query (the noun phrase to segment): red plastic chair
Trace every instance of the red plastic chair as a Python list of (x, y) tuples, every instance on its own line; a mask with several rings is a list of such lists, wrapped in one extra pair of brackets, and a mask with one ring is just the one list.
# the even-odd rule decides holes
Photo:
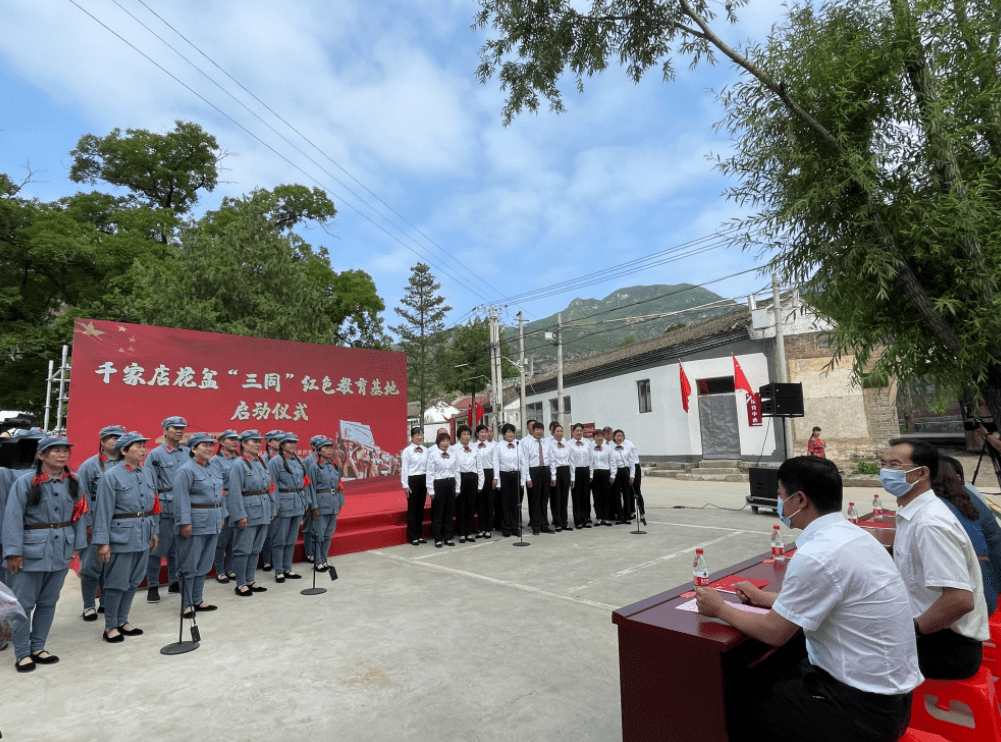
[[(943, 736), (952, 742), (1001, 742), (1001, 720), (992, 677), (988, 667), (982, 666), (971, 679), (951, 681), (927, 680), (914, 691), (911, 724), (915, 729)], [(954, 701), (964, 704), (972, 711), (974, 723), (973, 729), (955, 719), (941, 719), (932, 715), (926, 704), (926, 696), (935, 696), (934, 707), (943, 712), (949, 712)]]
[(990, 639), (983, 643), (983, 661), (990, 665), (995, 674), (999, 674), (1001, 658), (1001, 620), (1001, 597), (999, 597), (999, 602), (998, 609), (990, 616), (989, 621)]
[(950, 742), (942, 736), (912, 728), (908, 728), (904, 736), (899, 739), (898, 742)]

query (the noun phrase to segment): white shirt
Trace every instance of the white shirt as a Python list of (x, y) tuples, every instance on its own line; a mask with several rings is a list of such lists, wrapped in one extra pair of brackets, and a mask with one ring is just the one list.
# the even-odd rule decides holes
[(612, 465), (611, 458), (611, 446), (605, 441), (601, 446), (599, 451), (597, 445), (593, 446), (591, 450), (590, 474), (593, 479), (595, 470), (610, 470)]
[(434, 486), (435, 480), (455, 479), (455, 492), (458, 493), (461, 483), (457, 456), (448, 451), (441, 451), (437, 446), (428, 453), (426, 460), (426, 477), (428, 494), (433, 497), (435, 493)]
[(821, 516), (809, 524), (796, 541), (797, 550), (789, 561), (781, 590), (773, 605), (774, 612), (804, 629), (809, 661), (847, 685), (867, 692), (888, 695), (907, 693), (924, 681), (918, 667), (916, 641), (907, 589), (884, 546), (864, 530), (849, 522), (838, 512)]
[(573, 472), (576, 468), (585, 467), (590, 467), (591, 459), (591, 446), (588, 441), (583, 439), (579, 441), (573, 439), (568, 442), (568, 446), (570, 450), (570, 464)]
[(473, 473), (477, 474), (477, 492), (483, 488), (484, 480), (484, 471), (472, 440), (468, 446), (464, 446), (460, 443), (451, 447), (449, 453), (458, 459), (458, 467), (461, 481), (461, 473)]
[(542, 439), (537, 439), (533, 438), (522, 442), (521, 446), (522, 460), (521, 468), (522, 472), (522, 478), (526, 483), (529, 479), (529, 470), (536, 467), (543, 466), (549, 469), (551, 458), (548, 444)]
[(495, 442), (487, 441), (473, 441), (471, 444), (476, 452), (481, 466), (485, 470), (492, 470), (494, 479), (498, 477), (497, 445)]
[[(566, 439), (557, 442), (555, 438), (550, 438), (549, 446), (551, 479), (555, 479), (557, 468), (563, 466), (570, 467), (570, 444)], [(571, 468), (571, 479), (573, 479), (573, 471)]]
[(610, 455), (613, 468), (620, 468), (627, 467), (632, 469), (635, 463), (638, 463), (638, 454), (634, 446), (629, 442), (624, 440), (621, 444), (612, 443)]
[(409, 476), (421, 476), (425, 474), (426, 466), (425, 458), (427, 453), (427, 447), (420, 445), (421, 446), (410, 445), (401, 452), (401, 481), (404, 489), (409, 488)]
[(988, 612), (983, 592), (982, 574), (974, 548), (965, 530), (949, 509), (931, 490), (920, 495), (896, 512), (897, 529), (894, 541), (894, 560), (907, 587), (912, 607), (912, 617), (921, 616), (941, 595), (941, 588), (950, 587), (973, 592), (974, 608), (949, 627), (963, 636), (980, 641), (989, 640)]

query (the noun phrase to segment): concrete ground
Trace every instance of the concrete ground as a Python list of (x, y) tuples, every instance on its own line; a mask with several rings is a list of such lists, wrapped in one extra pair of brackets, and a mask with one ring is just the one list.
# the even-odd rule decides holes
[[(102, 623), (83, 623), (77, 576), (68, 574), (47, 647), (63, 661), (26, 674), (15, 673), (11, 648), (0, 654), (0, 731), (7, 740), (78, 742), (86, 740), (372, 740), (528, 740), (604, 742), (621, 738), (617, 642), (611, 611), (690, 580), (693, 549), (702, 545), (712, 571), (766, 551), (775, 516), (769, 511), (694, 509), (708, 503), (738, 509), (744, 502), (747, 483), (644, 481), (649, 533), (634, 536), (627, 525), (529, 537), (530, 548), (513, 548), (514, 539), (497, 538), (440, 549), (407, 545), (337, 557), (338, 582), (317, 575), (327, 594), (303, 597), (298, 591), (310, 584), (304, 563), (296, 568), (308, 578), (276, 585), (268, 574), (257, 573), (269, 591), (244, 600), (233, 595), (233, 585), (206, 584), (206, 598), (221, 609), (197, 615), (203, 643), (194, 653), (170, 657), (159, 654), (161, 646), (177, 640), (179, 597), (175, 594), (152, 606), (138, 593), (130, 621), (147, 633), (115, 645), (101, 642)], [(871, 487), (847, 492), (845, 501), (871, 502)]]

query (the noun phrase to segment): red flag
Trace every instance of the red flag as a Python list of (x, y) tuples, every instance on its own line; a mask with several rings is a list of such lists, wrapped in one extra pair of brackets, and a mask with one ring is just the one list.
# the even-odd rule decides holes
[(679, 361), (679, 366), (681, 390), (681, 395), (683, 408), (686, 413), (689, 411), (689, 398), (692, 388), (686, 375), (683, 368), (683, 366)]
[(743, 389), (748, 395), (753, 395), (754, 392), (749, 383), (736, 358), (732, 355), (734, 367), (734, 382), (735, 390)]
[(478, 403), (474, 402), (470, 407), (467, 413), (467, 423), (470, 428), (475, 428), (479, 423), (485, 412), (484, 408)]

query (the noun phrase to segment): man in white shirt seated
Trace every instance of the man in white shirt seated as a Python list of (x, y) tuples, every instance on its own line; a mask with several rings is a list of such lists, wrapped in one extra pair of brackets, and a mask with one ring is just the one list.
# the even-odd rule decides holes
[(939, 460), (937, 448), (925, 442), (893, 439), (884, 455), (880, 478), (882, 486), (896, 498), (896, 533), (894, 541), (894, 559), (907, 588), (912, 607), (920, 667), (925, 677), (937, 679), (966, 679), (978, 672), (982, 659), (982, 642), (989, 639), (988, 611), (983, 592), (983, 578), (975, 550), (966, 531), (949, 509), (932, 491), (931, 482), (937, 477)]
[(904, 583), (885, 547), (842, 515), (842, 479), (833, 461), (805, 455), (785, 461), (778, 471), (779, 516), (786, 525), (803, 530), (778, 593), (764, 592), (745, 581), (734, 586), (742, 602), (770, 609), (767, 614), (740, 611), (709, 587), (696, 589), (699, 613), (724, 620), (745, 634), (773, 646), (782, 646), (803, 629), (808, 656), (796, 673), (753, 694), (730, 694), (735, 705), (726, 710), (729, 740), (837, 742), (856, 740), (895, 742), (905, 733), (910, 718), (912, 691), (921, 683), (910, 603)]

